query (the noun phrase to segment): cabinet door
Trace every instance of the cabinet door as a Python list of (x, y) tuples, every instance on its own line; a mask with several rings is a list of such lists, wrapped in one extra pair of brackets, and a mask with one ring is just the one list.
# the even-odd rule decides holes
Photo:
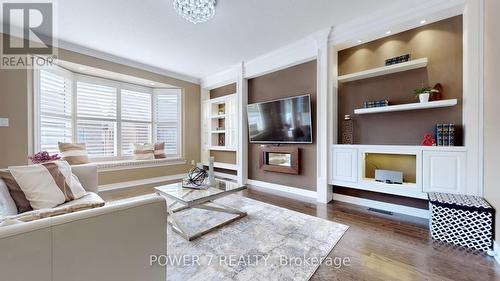
[(345, 148), (333, 148), (333, 168), (332, 175), (333, 181), (357, 182), (358, 168), (358, 153), (357, 149)]
[(225, 139), (227, 148), (236, 149), (237, 147), (237, 133), (238, 135), (237, 128), (238, 128), (237, 121), (237, 99), (236, 95), (232, 95), (228, 97), (225, 105), (226, 109), (226, 115), (225, 126), (226, 134)]
[(423, 152), (423, 192), (439, 192), (450, 193), (465, 194), (466, 174), (466, 153), (464, 152), (425, 151)]
[(211, 132), (211, 105), (209, 102), (205, 101), (202, 105), (202, 129), (201, 127), (202, 133), (202, 148), (207, 149), (211, 146), (211, 136), (210, 138)]

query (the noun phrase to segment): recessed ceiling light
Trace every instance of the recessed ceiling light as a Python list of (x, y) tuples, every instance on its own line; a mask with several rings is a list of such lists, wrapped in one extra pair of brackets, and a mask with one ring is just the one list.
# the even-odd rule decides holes
[(425, 24), (427, 22), (424, 18), (424, 20), (422, 20), (421, 19), (420, 24)]
[(386, 31), (385, 34), (388, 34), (386, 35), (391, 34), (391, 31), (390, 30), (388, 31)]
[(362, 40), (357, 40), (357, 43), (362, 43)]
[(83, 67), (79, 67), (79, 70), (85, 70), (85, 68)]
[(151, 81), (150, 85), (153, 86), (156, 84), (152, 82)]

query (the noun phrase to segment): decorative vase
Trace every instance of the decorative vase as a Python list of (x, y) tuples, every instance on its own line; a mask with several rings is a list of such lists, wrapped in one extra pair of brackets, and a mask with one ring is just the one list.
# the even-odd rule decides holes
[(429, 101), (430, 93), (421, 93), (423, 94), (419, 94), (419, 97), (420, 103), (427, 103)]
[(344, 122), (343, 120), (342, 139), (342, 143), (345, 144), (352, 144), (354, 143), (353, 139), (353, 135), (354, 127), (353, 121), (350, 117), (350, 115), (345, 115)]

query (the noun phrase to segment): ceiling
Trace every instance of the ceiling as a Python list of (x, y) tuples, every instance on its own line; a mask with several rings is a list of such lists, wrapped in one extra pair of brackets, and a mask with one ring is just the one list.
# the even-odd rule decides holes
[(347, 22), (356, 18), (366, 16), (395, 5), (402, 5), (422, 2), (417, 0), (244, 0), (218, 0), (215, 18), (208, 22), (195, 25), (178, 16), (172, 6), (172, 0), (150, 0), (134, 1), (112, 0), (55, 0), (56, 4), (58, 25), (56, 36), (63, 41), (162, 69), (193, 77), (200, 78), (228, 68), (242, 61), (254, 58), (299, 40), (321, 29)]

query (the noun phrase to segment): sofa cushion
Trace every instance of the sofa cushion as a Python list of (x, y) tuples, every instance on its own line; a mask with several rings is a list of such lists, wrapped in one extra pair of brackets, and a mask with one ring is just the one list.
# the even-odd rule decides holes
[(89, 163), (89, 160), (85, 144), (81, 144), (65, 143), (59, 142), (58, 145), (63, 158), (63, 160), (67, 161), (70, 165), (86, 164)]
[(4, 181), (0, 179), (0, 217), (15, 215), (18, 213), (17, 207), (14, 201), (11, 196), (8, 188)]
[(17, 209), (17, 213), (21, 213), (33, 210), (33, 209), (25, 195), (23, 191), (9, 171), (0, 171), (0, 178), (6, 185), (9, 191), (9, 193), (15, 204)]
[(75, 212), (95, 208), (100, 207), (105, 205), (105, 201), (98, 195), (94, 193), (90, 192), (84, 196), (78, 199), (68, 202), (56, 207), (29, 211), (21, 214), (13, 215), (0, 218), (0, 226), (7, 226), (15, 223), (26, 222), (32, 221), (45, 218), (57, 216)]
[(76, 206), (80, 204), (100, 204), (104, 205), (105, 201), (97, 194), (93, 192), (88, 192), (86, 195), (78, 199), (68, 202), (65, 203), (57, 207), (60, 207)]
[(55, 161), (47, 163), (25, 166), (21, 166), (9, 167), (9, 170), (17, 183), (24, 193), (30, 204), (33, 209), (51, 208), (61, 204), (84, 196), (86, 192), (76, 177), (72, 174), (70, 165), (65, 161)]

